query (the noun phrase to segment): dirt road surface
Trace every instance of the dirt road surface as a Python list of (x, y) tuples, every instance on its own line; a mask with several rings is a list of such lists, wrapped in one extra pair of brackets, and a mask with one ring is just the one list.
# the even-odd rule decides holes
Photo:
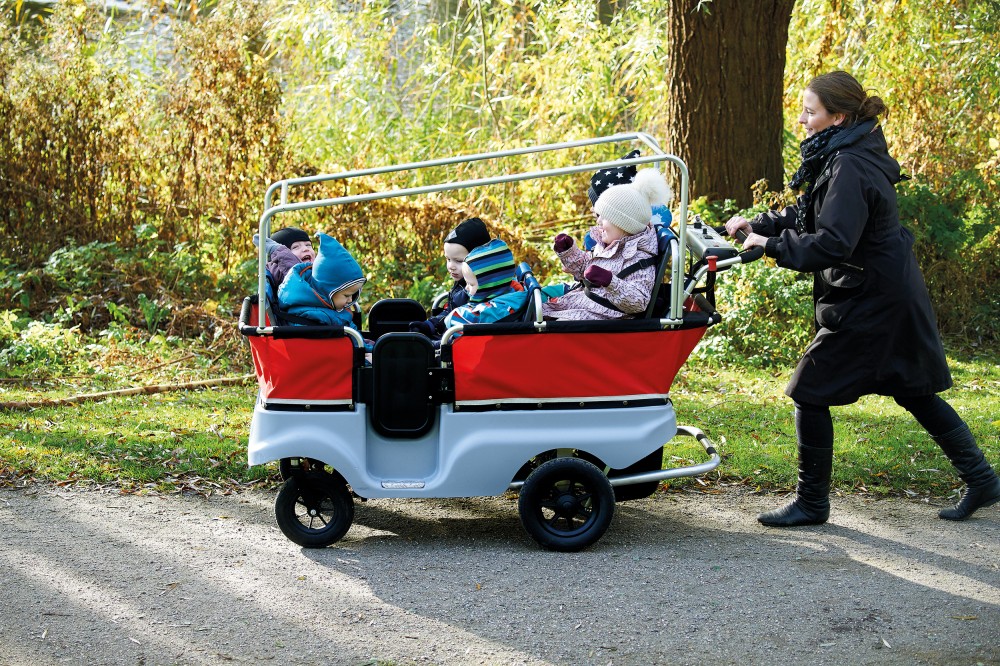
[(2, 666), (229, 664), (586, 664), (621, 666), (631, 664), (1000, 664), (1000, 508), (990, 508), (963, 524), (940, 521), (933, 506), (918, 501), (835, 498), (830, 524), (782, 531), (758, 526), (753, 515), (781, 501), (730, 488), (718, 494), (672, 493), (621, 505), (605, 538), (582, 554), (541, 552), (523, 532), (511, 497), (461, 500), (381, 500), (358, 503), (355, 523), (342, 542), (321, 550), (304, 550), (284, 538), (272, 519), (273, 492), (253, 491), (227, 496), (131, 496), (39, 486), (0, 492), (0, 660)]

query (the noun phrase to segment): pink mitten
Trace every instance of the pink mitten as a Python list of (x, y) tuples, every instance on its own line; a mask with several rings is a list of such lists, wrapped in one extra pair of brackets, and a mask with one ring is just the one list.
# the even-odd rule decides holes
[(566, 251), (574, 245), (574, 239), (565, 233), (560, 233), (555, 237), (553, 245), (555, 251), (560, 253)]
[(593, 286), (598, 287), (605, 287), (609, 285), (613, 277), (611, 272), (599, 266), (592, 264), (585, 271), (583, 275), (586, 280)]

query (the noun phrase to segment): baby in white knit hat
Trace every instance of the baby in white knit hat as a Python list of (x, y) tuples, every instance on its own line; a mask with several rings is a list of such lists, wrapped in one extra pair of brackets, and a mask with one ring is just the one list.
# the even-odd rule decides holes
[(550, 319), (612, 319), (633, 316), (645, 311), (653, 292), (658, 250), (657, 235), (651, 224), (653, 206), (666, 204), (673, 196), (661, 173), (654, 169), (643, 169), (638, 172), (632, 182), (607, 188), (593, 205), (598, 224), (588, 233), (597, 242), (592, 251), (584, 251), (575, 246), (574, 239), (564, 233), (557, 235), (553, 244), (565, 270), (581, 282), (577, 285), (567, 285), (563, 293), (543, 304), (543, 316)]

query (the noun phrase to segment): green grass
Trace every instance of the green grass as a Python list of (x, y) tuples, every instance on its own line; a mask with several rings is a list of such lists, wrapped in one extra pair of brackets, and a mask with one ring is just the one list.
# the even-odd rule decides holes
[(268, 468), (246, 468), (246, 440), (256, 389), (250, 385), (122, 397), (72, 406), (48, 407), (27, 412), (7, 411), (0, 414), (0, 484), (39, 480), (61, 483), (92, 482), (98, 485), (112, 485), (127, 491), (150, 489), (165, 491), (174, 489), (203, 491), (257, 482), (274, 472)]
[[(34, 480), (68, 484), (92, 484), (120, 488), (123, 492), (186, 490), (206, 492), (261, 482), (275, 473), (271, 467), (246, 467), (246, 441), (257, 386), (251, 381), (241, 385), (116, 397), (70, 405), (0, 410), (0, 485), (20, 485)], [(215, 348), (196, 342), (136, 339), (68, 349), (61, 366), (48, 362), (20, 367), (0, 384), (0, 402), (48, 400), (145, 385), (173, 385), (195, 380), (244, 375), (252, 370), (248, 351), (234, 340), (222, 340)]]
[[(102, 401), (24, 410), (0, 410), (0, 486), (18, 486), (35, 481), (110, 486), (125, 492), (226, 492), (238, 486), (276, 483), (276, 466), (246, 467), (246, 442), (257, 387), (251, 382), (242, 385), (111, 398)], [(791, 401), (782, 393), (791, 368), (772, 371), (728, 367), (700, 368), (689, 362), (675, 381), (672, 396), (680, 423), (699, 427), (716, 442), (724, 457), (719, 468), (701, 480), (687, 478), (670, 481), (668, 489), (738, 484), (765, 491), (793, 489), (796, 477), (795, 436)], [(889, 399), (870, 395), (853, 406), (834, 408), (835, 436), (834, 487), (840, 492), (860, 492), (878, 495), (945, 496), (960, 484), (947, 460), (913, 419)], [(252, 368), (245, 347), (234, 345), (218, 363), (218, 350), (199, 349), (195, 344), (161, 347), (154, 357), (139, 343), (116, 347), (102, 360), (99, 380), (85, 374), (0, 384), (0, 398), (7, 401), (57, 397), (144, 384), (157, 384), (244, 374)], [(965, 417), (991, 462), (1000, 463), (1000, 357), (980, 352), (957, 355), (950, 359), (956, 386), (942, 395)], [(705, 458), (694, 439), (679, 437), (667, 444), (665, 455), (671, 467)]]

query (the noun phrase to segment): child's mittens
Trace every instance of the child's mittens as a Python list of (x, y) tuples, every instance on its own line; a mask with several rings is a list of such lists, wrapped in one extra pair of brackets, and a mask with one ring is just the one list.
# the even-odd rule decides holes
[(583, 276), (592, 286), (599, 287), (607, 287), (611, 282), (613, 277), (613, 273), (599, 266), (592, 264), (585, 271)]
[(412, 332), (419, 333), (431, 338), (435, 337), (436, 332), (433, 323), (424, 319), (423, 321), (412, 321), (409, 325), (409, 331)]
[[(275, 248), (280, 244), (268, 238), (265, 243), (266, 253), (269, 258)], [(255, 233), (253, 236), (252, 241), (255, 247), (259, 247), (259, 233)]]
[(560, 233), (555, 237), (553, 245), (554, 250), (559, 253), (563, 252), (571, 248), (574, 244), (574, 239), (570, 236), (564, 233)]

